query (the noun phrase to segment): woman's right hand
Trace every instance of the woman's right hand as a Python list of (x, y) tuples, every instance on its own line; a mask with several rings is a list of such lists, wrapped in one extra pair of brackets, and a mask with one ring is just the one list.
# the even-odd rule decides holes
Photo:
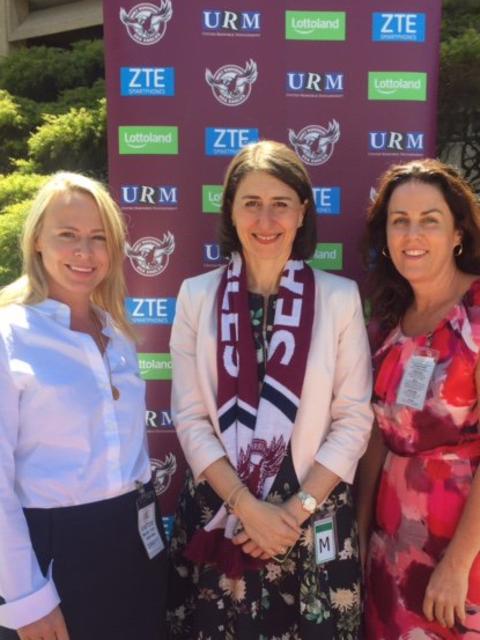
[(69, 640), (69, 636), (63, 615), (58, 606), (44, 617), (28, 625), (23, 626), (17, 630), (20, 640)]
[(257, 499), (247, 491), (237, 505), (236, 513), (242, 523), (244, 529), (233, 538), (234, 544), (241, 545), (246, 553), (250, 553), (251, 543), (259, 547), (269, 556), (281, 555), (292, 545), (296, 543), (301, 533), (301, 528), (297, 523), (294, 517), (281, 507)]

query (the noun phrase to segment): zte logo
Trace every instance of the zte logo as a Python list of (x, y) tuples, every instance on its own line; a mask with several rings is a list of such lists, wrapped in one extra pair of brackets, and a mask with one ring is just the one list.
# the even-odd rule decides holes
[(175, 96), (175, 73), (173, 67), (121, 67), (121, 96), (144, 96), (148, 97), (171, 96)]
[(299, 93), (320, 94), (341, 95), (344, 91), (344, 75), (341, 73), (330, 73), (302, 72), (288, 72), (286, 78), (286, 87), (287, 93)]
[(426, 18), (424, 13), (384, 13), (376, 12), (372, 14), (372, 37), (373, 41), (382, 41), (425, 42), (425, 37)]
[(135, 324), (147, 324), (168, 325), (172, 324), (175, 315), (176, 303), (176, 298), (133, 298), (127, 297), (125, 303), (127, 314), (130, 321)]
[(259, 12), (237, 12), (226, 10), (207, 10), (202, 12), (203, 26), (203, 31), (217, 33), (227, 32), (240, 34), (259, 34), (261, 27), (260, 21), (261, 15)]
[(207, 156), (233, 156), (245, 146), (259, 140), (259, 133), (258, 129), (211, 128), (206, 128), (205, 133), (205, 152)]
[(424, 133), (420, 132), (406, 132), (384, 131), (369, 132), (369, 151), (372, 153), (397, 154), (401, 153), (408, 154), (415, 154), (419, 155), (423, 154), (424, 148)]
[(123, 185), (121, 188), (121, 204), (123, 208), (140, 208), (176, 208), (178, 204), (178, 187), (174, 186), (129, 185)]
[(315, 204), (315, 207), (317, 214), (330, 215), (338, 215), (341, 211), (341, 189), (338, 187), (313, 187), (313, 191)]

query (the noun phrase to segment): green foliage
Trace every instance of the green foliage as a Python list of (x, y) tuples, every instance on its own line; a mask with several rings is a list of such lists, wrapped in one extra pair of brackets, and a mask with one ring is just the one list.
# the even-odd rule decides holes
[(84, 107), (72, 108), (66, 113), (58, 115), (45, 114), (44, 123), (28, 140), (29, 157), (32, 169), (40, 172), (49, 173), (59, 169), (92, 173), (96, 175), (104, 175), (106, 165), (106, 99), (98, 100), (95, 108), (88, 109)]
[(47, 179), (47, 176), (35, 174), (23, 174), (16, 172), (8, 175), (0, 176), (0, 214), (11, 214), (10, 205), (21, 203), (32, 198)]
[[(457, 35), (451, 36), (442, 43), (441, 52), (438, 123), (439, 127), (438, 139), (439, 153), (443, 159), (461, 166), (466, 177), (480, 191), (480, 27), (480, 7), (473, 14), (478, 16), (478, 28), (469, 28)], [(455, 33), (459, 18), (455, 15), (449, 32)]]
[(0, 138), (2, 141), (2, 153), (0, 156), (0, 172), (10, 171), (12, 168), (12, 158), (16, 158), (26, 154), (27, 148), (26, 141), (26, 137), (28, 130), (28, 124), (26, 119), (19, 104), (11, 94), (4, 90), (0, 90)]
[(8, 284), (20, 275), (22, 266), (21, 256), (19, 243), (24, 219), (31, 204), (30, 200), (19, 203), (9, 205), (5, 210), (4, 214), (0, 216), (0, 254), (1, 258), (0, 269), (0, 287)]
[(478, 0), (444, 0), (443, 5), (443, 13), (441, 39), (443, 43), (451, 38), (459, 36), (468, 29), (474, 29), (480, 32), (480, 5)]
[(45, 102), (55, 101), (64, 90), (82, 86), (90, 87), (99, 77), (104, 76), (103, 43), (99, 40), (93, 41), (83, 41), (76, 43), (68, 50), (52, 47), (43, 46), (27, 48), (22, 48), (0, 61), (0, 87), (7, 90), (14, 95), (28, 98), (33, 100)]
[(82, 86), (62, 91), (58, 101), (54, 105), (54, 110), (46, 108), (45, 112), (54, 113), (62, 113), (67, 111), (72, 107), (91, 107), (96, 104), (98, 100), (104, 98), (106, 93), (105, 82), (104, 78), (100, 78), (95, 81), (91, 87), (86, 87)]

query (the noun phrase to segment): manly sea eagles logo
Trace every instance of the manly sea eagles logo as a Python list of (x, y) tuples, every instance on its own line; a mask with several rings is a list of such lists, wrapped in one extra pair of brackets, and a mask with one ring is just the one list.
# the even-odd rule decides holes
[(170, 486), (172, 477), (177, 469), (176, 457), (172, 453), (168, 453), (163, 461), (159, 459), (153, 458), (150, 459), (150, 463), (152, 474), (152, 479), (156, 495), (159, 496), (165, 493)]
[(308, 165), (320, 165), (325, 163), (329, 160), (333, 153), (335, 144), (340, 138), (340, 125), (334, 118), (328, 125), (326, 129), (319, 125), (310, 125), (305, 127), (297, 134), (291, 128), (289, 131), (289, 141), (301, 159)]
[(173, 11), (172, 10), (171, 0), (161, 0), (160, 5), (156, 5), (148, 2), (136, 4), (129, 12), (122, 8), (120, 10), (120, 20), (125, 26), (130, 37), (136, 42), (142, 45), (151, 45), (156, 43), (162, 39), (166, 32), (167, 22), (171, 19)]
[(220, 67), (214, 74), (207, 68), (205, 74), (205, 78), (210, 87), (215, 98), (221, 103), (227, 106), (239, 106), (247, 100), (251, 92), (251, 87), (258, 77), (257, 63), (251, 59), (246, 62), (245, 68), (233, 64)]
[(153, 277), (161, 274), (167, 268), (169, 261), (169, 257), (173, 252), (175, 248), (175, 240), (172, 232), (168, 232), (163, 235), (162, 240), (154, 237), (147, 237), (141, 238), (131, 245), (127, 242), (125, 249), (127, 255), (134, 270), (141, 275), (148, 277)]

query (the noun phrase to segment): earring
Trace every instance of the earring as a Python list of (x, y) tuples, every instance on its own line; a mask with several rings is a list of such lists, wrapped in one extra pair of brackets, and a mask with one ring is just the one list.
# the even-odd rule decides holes
[(453, 252), (454, 257), (458, 257), (462, 255), (463, 251), (463, 245), (461, 242), (460, 244), (455, 246)]
[(381, 253), (385, 258), (390, 259), (390, 255), (386, 246), (382, 249)]

